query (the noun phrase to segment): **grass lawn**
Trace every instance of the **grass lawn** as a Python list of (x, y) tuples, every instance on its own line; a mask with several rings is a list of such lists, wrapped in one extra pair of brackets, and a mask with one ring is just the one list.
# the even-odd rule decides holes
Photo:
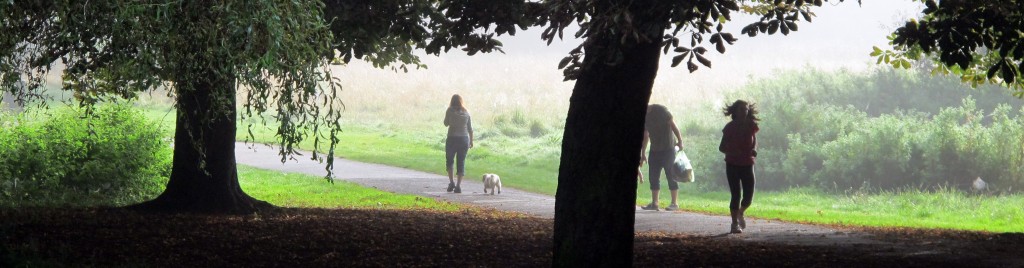
[[(949, 190), (931, 192), (915, 191), (839, 194), (833, 194), (810, 188), (797, 188), (784, 191), (761, 191), (756, 194), (754, 204), (747, 214), (751, 217), (799, 222), (856, 226), (934, 228), (1002, 232), (1024, 232), (1024, 195), (978, 195)], [(467, 169), (467, 179), (475, 179), (483, 173), (500, 173), (506, 186), (538, 193), (553, 195), (557, 186), (558, 157), (550, 152), (557, 149), (561, 141), (548, 138), (533, 138), (511, 139), (481, 135), (478, 139), (477, 146), (470, 151)], [(384, 164), (439, 174), (444, 174), (443, 128), (416, 131), (402, 130), (382, 124), (348, 124), (340, 135), (341, 142), (336, 150), (337, 156), (358, 161)], [(246, 185), (247, 175), (243, 175), (243, 186), (251, 195), (281, 206), (354, 207), (388, 206), (406, 208), (428, 207), (420, 197), (409, 196), (401, 201), (393, 200), (378, 193), (359, 193), (358, 186), (327, 185), (321, 178), (292, 179), (296, 175), (275, 173), (281, 180)], [(729, 194), (726, 190), (701, 183), (681, 185), (679, 204), (684, 210), (728, 216)], [(253, 132), (257, 142), (274, 142), (272, 130), (256, 126)], [(637, 187), (637, 205), (647, 204), (651, 198), (647, 183)], [(660, 204), (667, 207), (669, 199), (667, 187), (663, 187)], [(301, 191), (286, 190), (282, 185), (303, 184)], [(239, 140), (244, 139), (246, 122), (240, 122)], [(165, 112), (149, 111), (148, 116), (163, 116)], [(305, 150), (312, 149), (311, 141), (299, 145)], [(243, 174), (256, 171), (249, 168), (241, 168)], [(334, 187), (354, 187), (342, 190)]]
[[(857, 226), (935, 228), (1003, 232), (1024, 232), (1024, 196), (1018, 195), (993, 196), (968, 194), (951, 190), (935, 192), (912, 191), (863, 194), (831, 194), (808, 188), (799, 188), (786, 191), (762, 191), (756, 193), (754, 205), (747, 213), (750, 217), (800, 222)], [(443, 173), (443, 146), (439, 138), (435, 141), (411, 133), (393, 132), (375, 132), (373, 128), (354, 127), (342, 134), (337, 154), (353, 160), (385, 164), (440, 174)], [(474, 180), (480, 173), (491, 172), (501, 174), (506, 186), (533, 192), (553, 195), (557, 186), (557, 162), (506, 158), (492, 152), (490, 147), (479, 146), (471, 150), (468, 167), (467, 175)], [(728, 216), (729, 195), (727, 191), (699, 184), (681, 184), (679, 205), (685, 210)], [(647, 184), (638, 185), (637, 204), (646, 204), (651, 199)], [(662, 187), (661, 206), (667, 206), (669, 199), (667, 187)]]
[[(969, 194), (951, 190), (942, 190), (934, 192), (912, 191), (840, 195), (825, 193), (813, 188), (796, 188), (785, 191), (766, 191), (756, 192), (753, 205), (746, 213), (750, 217), (798, 222), (855, 226), (933, 228), (999, 232), (1024, 232), (1024, 197), (1017, 195), (994, 196)], [(685, 210), (728, 216), (729, 192), (701, 189), (684, 184), (680, 189), (679, 205)], [(663, 207), (669, 204), (664, 192), (660, 202)], [(649, 203), (649, 197), (642, 200)]]
[(350, 208), (365, 209), (369, 208), (402, 209), (426, 209), (444, 211), (458, 211), (460, 206), (447, 202), (439, 201), (429, 198), (411, 195), (394, 194), (344, 181), (336, 181), (332, 184), (326, 181), (323, 177), (258, 169), (242, 165), (238, 166), (240, 186), (251, 196), (278, 206), (289, 207), (322, 208)]

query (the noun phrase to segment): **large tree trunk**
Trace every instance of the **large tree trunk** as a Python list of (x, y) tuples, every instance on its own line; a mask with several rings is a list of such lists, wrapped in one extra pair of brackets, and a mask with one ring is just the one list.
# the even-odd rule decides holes
[(149, 211), (244, 214), (272, 207), (269, 203), (255, 199), (246, 194), (239, 186), (235, 159), (236, 107), (235, 88), (233, 79), (221, 77), (209, 71), (201, 81), (176, 84), (177, 114), (172, 172), (165, 191), (156, 199), (132, 206), (137, 209)]
[(591, 37), (586, 48), (585, 61), (596, 61), (585, 69), (575, 84), (566, 121), (556, 196), (554, 228), (554, 266), (567, 267), (630, 267), (632, 263), (636, 193), (636, 180), (646, 109), (658, 67), (659, 53), (658, 35), (654, 35), (655, 42), (620, 45), (624, 61), (614, 65), (602, 64), (603, 57), (619, 40), (618, 36), (602, 34)]

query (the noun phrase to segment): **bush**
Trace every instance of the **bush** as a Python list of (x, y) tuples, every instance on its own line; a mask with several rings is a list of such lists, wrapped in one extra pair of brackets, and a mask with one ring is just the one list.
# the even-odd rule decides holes
[[(805, 186), (845, 191), (852, 190), (936, 189), (942, 187), (951, 187), (968, 190), (974, 178), (982, 177), (995, 191), (1018, 192), (1024, 187), (1024, 122), (1024, 110), (1005, 88), (993, 87), (970, 89), (954, 79), (887, 70), (881, 70), (862, 74), (818, 71), (784, 74), (777, 78), (755, 81), (741, 91), (729, 94), (727, 101), (739, 98), (757, 103), (762, 119), (758, 136), (758, 157), (755, 171), (760, 189), (782, 189)], [(712, 118), (700, 115), (681, 117), (689, 155), (701, 177), (718, 186), (725, 186), (722, 157), (715, 149), (721, 136), (719, 129), (729, 120), (719, 113)], [(708, 122), (717, 129), (712, 132), (698, 130)]]
[(0, 204), (9, 205), (125, 205), (154, 197), (161, 189), (170, 173), (171, 149), (162, 139), (162, 133), (157, 124), (150, 122), (139, 112), (126, 105), (104, 105), (96, 107), (92, 116), (84, 117), (82, 109), (70, 108), (60, 108), (49, 114), (3, 115), (2, 121), (5, 127), (0, 132), (0, 177)]

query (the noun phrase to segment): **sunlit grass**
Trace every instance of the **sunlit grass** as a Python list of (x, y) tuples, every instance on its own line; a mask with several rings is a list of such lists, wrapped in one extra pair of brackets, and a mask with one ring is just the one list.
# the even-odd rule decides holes
[(239, 182), (242, 189), (251, 196), (278, 206), (289, 207), (345, 208), (384, 209), (425, 209), (447, 211), (457, 211), (460, 207), (451, 203), (413, 195), (396, 194), (361, 186), (352, 182), (336, 181), (332, 184), (327, 181), (322, 177), (295, 173), (286, 173), (275, 171), (265, 170), (239, 165)]
[[(478, 134), (474, 149), (470, 149), (467, 158), (465, 180), (479, 180), (483, 173), (493, 173), (500, 174), (504, 185), (528, 191), (553, 195), (555, 190), (557, 181), (558, 151), (560, 141), (555, 134), (527, 141), (494, 135), (487, 136), (483, 131)], [(440, 175), (446, 175), (445, 166), (444, 140), (446, 133), (443, 128), (415, 131), (400, 131), (385, 125), (352, 124), (347, 126), (343, 132), (339, 134), (340, 143), (335, 150), (337, 156), (352, 160), (383, 164), (427, 172)], [(253, 131), (256, 142), (267, 143), (275, 143), (273, 132), (266, 128), (257, 128)], [(312, 141), (307, 140), (299, 146), (306, 150), (313, 149)], [(245, 139), (246, 133), (239, 133), (238, 139)]]
[[(533, 86), (536, 82), (498, 83), (489, 79), (514, 77), (507, 75), (458, 77), (414, 75), (384, 73), (390, 79), (361, 79), (370, 75), (382, 75), (372, 70), (357, 72), (348, 69), (344, 74), (350, 75), (343, 98), (346, 103), (345, 119), (336, 155), (347, 159), (384, 164), (444, 175), (444, 128), (440, 122), (448, 99), (452, 93), (463, 94), (471, 111), (477, 132), (477, 146), (469, 151), (467, 178), (476, 181), (482, 173), (501, 173), (505, 186), (553, 196), (556, 188), (560, 143), (558, 124), (564, 117), (568, 91), (560, 84)], [(831, 193), (811, 188), (796, 188), (782, 191), (758, 191), (748, 215), (758, 218), (814, 223), (860, 226), (893, 226), (1017, 232), (1024, 232), (1024, 195), (978, 195), (946, 189), (934, 192), (911, 190), (859, 193)], [(716, 180), (724, 181), (725, 177), (709, 174), (720, 170), (711, 166), (722, 160), (716, 149), (717, 140), (709, 142), (701, 137), (718, 134), (725, 120), (717, 110), (721, 102), (708, 104), (672, 97), (651, 100), (669, 105), (678, 118), (690, 158), (706, 169), (698, 177), (698, 184), (681, 184), (680, 205), (686, 210), (728, 216), (729, 194), (723, 188), (709, 186)], [(511, 112), (530, 118), (538, 118), (553, 128), (552, 133), (538, 137), (505, 137), (492, 121)], [(257, 126), (254, 130), (257, 142), (275, 143), (273, 129)], [(651, 201), (647, 183), (637, 186), (637, 205), (643, 205)], [(159, 117), (166, 126), (173, 126), (173, 113), (162, 110), (149, 112), (150, 118)], [(661, 206), (667, 206), (669, 198), (667, 188), (662, 181)], [(776, 118), (767, 118), (763, 140), (770, 138), (769, 121), (784, 122)], [(247, 122), (240, 122), (238, 139), (245, 139)], [(312, 178), (314, 187), (326, 186), (320, 178)], [(299, 145), (305, 150), (313, 149), (310, 141)], [(290, 201), (276, 200), (271, 203), (283, 205)], [(287, 191), (271, 195), (288, 196)], [(693, 94), (687, 91), (677, 91), (681, 94)], [(765, 187), (771, 178), (765, 177)]]
[[(754, 203), (747, 215), (751, 217), (799, 222), (856, 226), (935, 228), (1005, 232), (1024, 232), (1024, 195), (975, 195), (948, 189), (932, 192), (914, 190), (843, 194), (833, 194), (810, 188), (797, 188), (784, 191), (758, 191)], [(491, 133), (481, 127), (475, 149), (471, 149), (467, 163), (467, 179), (477, 179), (482, 173), (497, 173), (502, 175), (505, 186), (553, 196), (557, 186), (559, 133), (538, 137), (509, 138)], [(358, 161), (384, 164), (444, 175), (444, 128), (405, 128), (383, 123), (363, 123), (348, 123), (340, 135), (341, 143), (336, 150), (337, 156)], [(424, 203), (432, 200), (412, 196), (396, 197), (371, 189), (366, 193), (360, 193), (362, 187), (341, 182), (331, 185), (317, 177), (241, 168), (243, 188), (255, 197), (283, 206), (330, 207), (384, 207), (407, 208), (430, 207)], [(679, 204), (683, 210), (728, 216), (729, 192), (706, 183), (681, 184)], [(253, 129), (257, 142), (275, 143), (272, 129), (257, 126)], [(642, 205), (651, 201), (647, 183), (637, 187), (637, 204)], [(150, 116), (161, 116), (169, 124), (173, 124), (173, 117), (167, 115), (166, 110), (146, 112)], [(669, 199), (667, 186), (662, 182), (661, 207), (667, 206)], [(242, 121), (238, 138), (244, 140), (246, 133)], [(261, 172), (259, 182), (249, 182), (254, 176), (248, 174)], [(311, 141), (299, 145), (306, 150), (312, 149)], [(454, 205), (441, 203), (442, 209), (453, 209)], [(700, 177), (697, 180), (715, 180), (724, 178)]]
[[(932, 192), (916, 190), (888, 191), (873, 193), (832, 194), (810, 188), (796, 188), (784, 191), (756, 191), (753, 204), (746, 214), (751, 217), (799, 222), (856, 226), (932, 228), (1003, 232), (1024, 232), (1024, 195), (996, 195), (970, 194), (954, 190), (944, 189)], [(723, 215), (728, 215), (729, 192), (710, 190), (684, 185), (680, 191), (679, 204), (684, 210)], [(664, 207), (668, 205), (667, 193), (663, 193), (660, 204)], [(648, 203), (650, 198), (638, 198), (638, 203)]]

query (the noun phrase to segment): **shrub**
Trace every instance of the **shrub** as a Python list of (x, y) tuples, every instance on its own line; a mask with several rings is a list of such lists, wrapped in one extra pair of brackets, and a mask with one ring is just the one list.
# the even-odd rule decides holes
[[(757, 103), (762, 119), (758, 136), (758, 159), (755, 168), (759, 188), (772, 189), (806, 186), (840, 190), (859, 189), (936, 189), (942, 187), (970, 188), (970, 182), (979, 176), (990, 184), (991, 190), (1017, 192), (1024, 186), (1024, 122), (1024, 109), (1004, 88), (990, 87), (971, 89), (952, 79), (908, 72), (883, 70), (860, 74), (845, 72), (812, 72), (784, 74), (775, 78), (756, 81), (739, 91), (729, 94), (727, 101), (739, 98)], [(682, 117), (688, 148), (707, 147), (706, 154), (690, 154), (698, 173), (722, 176), (721, 154), (710, 146), (717, 146), (721, 133), (690, 130), (708, 123), (701, 115)], [(720, 127), (728, 121), (719, 113), (711, 124)], [(724, 185), (724, 180), (715, 180), (713, 184)], [(695, 143), (710, 143), (700, 147)]]
[(0, 192), (0, 203), (8, 205), (122, 205), (140, 201), (159, 193), (170, 172), (171, 149), (162, 139), (162, 133), (157, 124), (150, 122), (139, 112), (126, 105), (104, 105), (96, 107), (92, 116), (84, 117), (81, 109), (71, 108), (62, 108), (55, 110), (49, 115), (5, 115), (2, 121), (6, 127), (0, 131)]

